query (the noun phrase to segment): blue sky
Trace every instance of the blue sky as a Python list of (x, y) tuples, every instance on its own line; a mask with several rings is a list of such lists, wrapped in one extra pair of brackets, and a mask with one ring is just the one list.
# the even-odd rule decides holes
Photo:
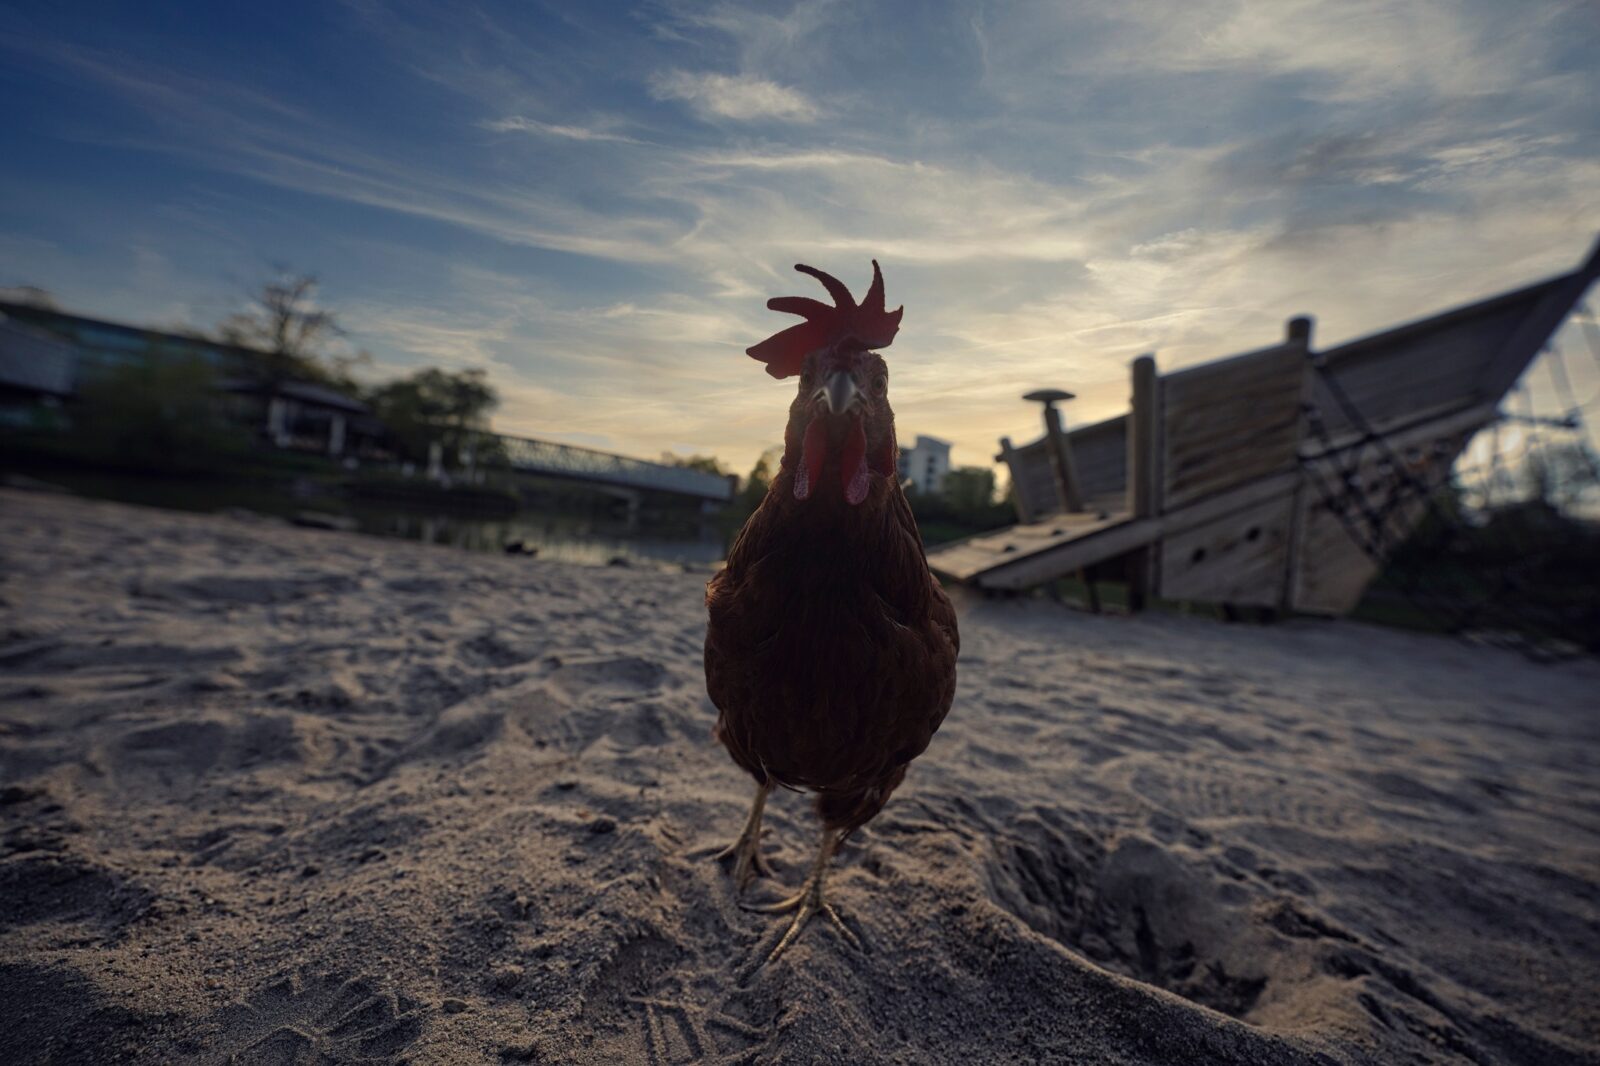
[[(279, 262), (322, 277), (322, 298), (386, 372), (424, 364), (486, 367), (503, 394), (498, 428), (651, 456), (665, 449), (716, 454), (741, 471), (779, 439), (791, 383), (771, 382), (742, 349), (794, 320), (764, 310), (768, 295), (822, 295), (790, 266), (807, 261), (864, 290), (873, 256), (882, 261), (890, 304), (908, 308), (889, 360), (902, 438), (926, 432), (955, 441), (957, 463), (988, 463), (998, 435), (1033, 436), (1037, 414), (1018, 394), (1046, 384), (1079, 392), (1068, 420), (1102, 418), (1126, 405), (1126, 362), (1148, 350), (1168, 369), (1272, 342), (1290, 314), (1312, 312), (1324, 344), (1570, 268), (1582, 259), (1600, 226), (1600, 11), (1591, 1), (1383, 0), (1152, 3), (812, 2), (769, 4), (442, 4), (352, 0), (301, 4), (0, 4), (0, 285), (38, 284), (73, 311), (156, 325), (217, 323)], [(1580, 337), (1568, 327), (1578, 392), (1600, 389)]]

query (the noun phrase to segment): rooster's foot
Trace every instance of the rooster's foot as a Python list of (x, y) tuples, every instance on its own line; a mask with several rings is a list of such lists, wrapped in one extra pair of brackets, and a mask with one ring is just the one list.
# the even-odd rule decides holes
[(737, 889), (741, 892), (758, 876), (771, 877), (771, 871), (761, 854), (759, 832), (752, 834), (742, 834), (735, 843), (717, 853), (714, 857), (718, 862), (731, 858), (735, 860), (733, 873)]
[(782, 913), (795, 912), (790, 925), (762, 965), (772, 964), (796, 940), (809, 919), (817, 913), (824, 914), (849, 944), (858, 951), (863, 949), (860, 940), (843, 922), (836, 910), (825, 898), (824, 886), (827, 869), (837, 843), (836, 831), (829, 830), (824, 833), (822, 845), (812, 871), (798, 893), (791, 897), (772, 904), (752, 906), (747, 909), (764, 913)]
[(714, 855), (717, 862), (730, 858), (735, 858), (734, 874), (737, 891), (742, 892), (756, 876), (770, 876), (770, 871), (760, 853), (761, 823), (765, 803), (771, 785), (759, 785), (751, 809), (744, 827), (736, 842)]

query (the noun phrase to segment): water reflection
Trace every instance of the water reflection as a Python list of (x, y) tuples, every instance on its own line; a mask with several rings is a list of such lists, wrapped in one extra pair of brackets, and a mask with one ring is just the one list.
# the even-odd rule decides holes
[(361, 531), (474, 550), (505, 552), (508, 548), (546, 560), (588, 565), (606, 565), (616, 560), (657, 562), (706, 567), (722, 559), (723, 543), (721, 532), (710, 523), (668, 523), (643, 521), (635, 532), (624, 523), (604, 523), (582, 516), (525, 511), (504, 520), (439, 514), (424, 514), (362, 507), (354, 513)]
[(134, 504), (205, 513), (246, 514), (356, 530), (363, 533), (488, 552), (505, 552), (509, 546), (520, 545), (520, 553), (547, 560), (584, 565), (631, 563), (710, 567), (725, 554), (725, 533), (714, 517), (679, 511), (644, 509), (635, 520), (526, 506), (513, 515), (492, 517), (429, 511), (413, 505), (350, 498), (335, 486), (306, 480), (289, 485), (172, 478), (44, 468), (28, 473), (81, 495)]

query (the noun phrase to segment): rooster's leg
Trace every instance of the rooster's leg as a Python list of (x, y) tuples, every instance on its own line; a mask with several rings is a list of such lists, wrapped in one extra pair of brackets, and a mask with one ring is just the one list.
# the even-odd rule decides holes
[(827, 870), (839, 842), (839, 832), (834, 829), (825, 829), (816, 860), (808, 877), (797, 894), (780, 902), (749, 908), (755, 910), (770, 913), (796, 912), (790, 926), (763, 964), (769, 964), (778, 958), (798, 936), (808, 919), (816, 913), (825, 914), (849, 943), (857, 949), (861, 949), (860, 940), (844, 924), (835, 910), (825, 899), (824, 886)]
[(771, 790), (771, 784), (760, 784), (757, 789), (751, 809), (744, 827), (736, 842), (716, 855), (716, 859), (736, 858), (734, 873), (737, 889), (742, 891), (756, 875), (768, 876), (770, 872), (760, 854), (761, 821), (767, 796)]

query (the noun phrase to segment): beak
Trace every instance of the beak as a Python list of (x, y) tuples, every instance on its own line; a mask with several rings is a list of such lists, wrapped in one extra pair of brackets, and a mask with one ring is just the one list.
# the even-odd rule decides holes
[(838, 370), (828, 375), (823, 388), (817, 391), (832, 414), (842, 414), (854, 406), (858, 398), (858, 391), (852, 374), (845, 370)]

